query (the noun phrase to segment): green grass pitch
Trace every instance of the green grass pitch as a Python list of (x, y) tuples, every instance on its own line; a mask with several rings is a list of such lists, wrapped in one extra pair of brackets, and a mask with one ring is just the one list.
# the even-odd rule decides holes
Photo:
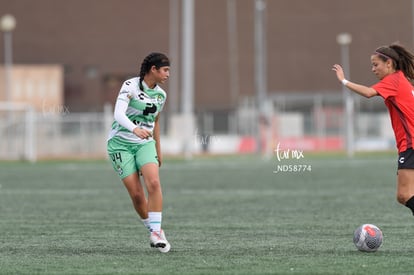
[[(268, 160), (252, 157), (197, 158), (191, 161), (166, 159), (161, 169), (161, 179), (164, 195), (163, 227), (172, 246), (170, 253), (164, 254), (150, 248), (147, 234), (134, 211), (126, 191), (107, 161), (50, 162), (28, 163), (0, 162), (0, 274), (410, 274), (414, 269), (414, 219), (409, 210), (397, 203), (395, 198), (396, 154), (360, 155), (352, 159), (341, 156), (305, 156), (299, 160), (278, 160), (274, 157)], [(358, 252), (352, 242), (353, 232), (361, 223), (374, 223), (382, 229), (384, 236), (383, 246), (375, 253)], [(307, 165), (310, 169), (303, 171), (276, 171), (279, 164), (282, 169), (295, 169), (293, 165)]]

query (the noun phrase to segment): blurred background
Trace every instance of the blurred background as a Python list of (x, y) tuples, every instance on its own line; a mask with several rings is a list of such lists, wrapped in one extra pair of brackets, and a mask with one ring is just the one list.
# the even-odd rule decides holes
[(331, 69), (334, 63), (343, 64), (348, 80), (371, 86), (376, 80), (371, 72), (370, 56), (378, 46), (387, 45), (397, 41), (412, 51), (414, 42), (414, 1), (402, 0), (353, 0), (343, 1), (321, 0), (114, 0), (0, 0), (1, 33), (0, 56), (0, 159), (22, 159), (31, 161), (54, 158), (105, 158), (107, 134), (113, 119), (113, 107), (122, 82), (138, 74), (141, 62), (146, 55), (154, 51), (166, 53), (172, 61), (170, 80), (162, 87), (168, 92), (168, 100), (160, 120), (162, 128), (162, 149), (164, 154), (190, 157), (199, 154), (260, 154), (271, 156), (278, 145), (286, 149), (312, 151), (342, 151), (351, 156), (358, 151), (394, 150), (395, 144), (387, 111), (381, 98), (367, 99), (355, 96), (341, 86)]

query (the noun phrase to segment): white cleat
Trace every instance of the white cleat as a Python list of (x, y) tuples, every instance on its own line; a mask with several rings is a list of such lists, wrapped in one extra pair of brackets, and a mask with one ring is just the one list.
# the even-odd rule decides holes
[(161, 228), (160, 237), (165, 240), (166, 244), (164, 248), (159, 247), (158, 250), (163, 253), (166, 253), (170, 251), (171, 247), (170, 243), (167, 240), (164, 232)]
[(171, 250), (171, 246), (169, 243), (166, 239), (165, 234), (163, 230), (161, 230), (160, 234), (156, 233), (157, 232), (152, 232), (150, 236), (150, 246), (153, 247), (157, 248), (160, 252), (165, 253), (169, 252), (170, 248)]

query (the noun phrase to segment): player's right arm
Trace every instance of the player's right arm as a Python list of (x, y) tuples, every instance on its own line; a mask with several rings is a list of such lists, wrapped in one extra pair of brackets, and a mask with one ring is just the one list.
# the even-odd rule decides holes
[(121, 88), (121, 90), (119, 94), (115, 105), (114, 114), (114, 119), (122, 126), (132, 132), (137, 136), (140, 138), (145, 139), (151, 136), (151, 132), (141, 128), (136, 125), (127, 117), (126, 113), (130, 100), (129, 95), (130, 91), (128, 90), (128, 86), (126, 81)]
[(355, 83), (349, 81), (345, 79), (344, 73), (342, 68), (339, 64), (335, 64), (332, 69), (332, 70), (336, 72), (336, 75), (339, 81), (343, 83), (347, 88), (358, 94), (367, 98), (368, 98), (379, 95), (377, 91), (371, 87), (369, 87)]
[(348, 81), (345, 86), (349, 89), (360, 95), (365, 97), (368, 98), (379, 95), (377, 91), (370, 87), (369, 87), (355, 83)]

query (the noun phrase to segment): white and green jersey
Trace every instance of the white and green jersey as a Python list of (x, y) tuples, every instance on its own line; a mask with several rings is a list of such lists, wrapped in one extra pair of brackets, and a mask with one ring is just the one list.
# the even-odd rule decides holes
[[(147, 130), (153, 132), (156, 118), (163, 108), (166, 100), (166, 94), (164, 90), (157, 85), (153, 90), (149, 88), (144, 81), (142, 83), (144, 90), (143, 92), (139, 87), (139, 77), (135, 77), (125, 81), (120, 90), (117, 100), (127, 102), (128, 106), (125, 112), (126, 117), (135, 125)], [(124, 143), (133, 144), (141, 144), (152, 140), (152, 137), (147, 139), (142, 139), (136, 136), (132, 131), (132, 129), (128, 129), (124, 127), (116, 120), (114, 120), (108, 139), (116, 138)]]

